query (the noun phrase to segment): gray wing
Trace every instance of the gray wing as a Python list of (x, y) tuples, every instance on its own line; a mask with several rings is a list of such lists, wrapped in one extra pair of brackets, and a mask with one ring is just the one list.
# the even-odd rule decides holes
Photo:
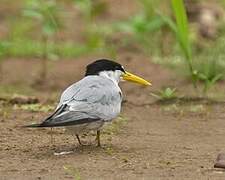
[(116, 117), (120, 113), (121, 103), (122, 98), (121, 97), (121, 92), (119, 86), (110, 80), (97, 76), (88, 76), (83, 79), (67, 88), (63, 93), (60, 99), (60, 101), (55, 113), (48, 118), (42, 123), (42, 127), (65, 126), (80, 124), (90, 122), (101, 120), (107, 121), (112, 119)]

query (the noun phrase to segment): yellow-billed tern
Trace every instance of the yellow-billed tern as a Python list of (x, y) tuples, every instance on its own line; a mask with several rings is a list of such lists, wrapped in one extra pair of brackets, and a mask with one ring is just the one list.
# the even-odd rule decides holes
[(68, 87), (62, 94), (58, 105), (54, 113), (39, 124), (33, 124), (26, 127), (57, 127), (64, 126), (71, 131), (76, 135), (79, 142), (81, 144), (79, 137), (80, 134), (93, 130), (97, 131), (96, 139), (99, 147), (100, 145), (100, 130), (104, 123), (109, 122), (118, 116), (121, 110), (122, 94), (121, 90), (118, 84), (121, 80), (131, 81), (147, 86), (152, 84), (145, 80), (126, 71), (123, 66), (116, 62), (109, 60), (105, 59), (101, 59), (89, 64), (86, 68), (86, 73), (84, 78)]

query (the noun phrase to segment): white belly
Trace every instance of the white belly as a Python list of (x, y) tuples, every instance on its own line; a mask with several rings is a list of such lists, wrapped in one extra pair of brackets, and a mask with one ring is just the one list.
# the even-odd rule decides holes
[(92, 130), (96, 131), (100, 129), (103, 126), (104, 122), (102, 121), (96, 121), (96, 122), (81, 124), (82, 125), (77, 125), (66, 127), (66, 131), (69, 133), (74, 134), (80, 134), (88, 132)]

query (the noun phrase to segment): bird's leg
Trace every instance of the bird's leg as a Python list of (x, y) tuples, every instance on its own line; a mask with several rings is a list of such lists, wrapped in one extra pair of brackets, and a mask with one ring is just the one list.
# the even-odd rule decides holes
[(79, 145), (83, 145), (80, 139), (78, 134), (76, 134), (76, 137), (79, 143)]
[(101, 147), (100, 138), (100, 130), (97, 130), (96, 141), (97, 139), (97, 146), (100, 147)]

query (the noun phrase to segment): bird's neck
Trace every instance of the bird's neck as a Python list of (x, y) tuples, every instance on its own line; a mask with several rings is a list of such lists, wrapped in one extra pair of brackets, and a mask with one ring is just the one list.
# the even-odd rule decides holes
[(99, 73), (99, 76), (112, 80), (117, 86), (120, 81), (120, 79), (121, 73), (118, 71), (103, 71)]

